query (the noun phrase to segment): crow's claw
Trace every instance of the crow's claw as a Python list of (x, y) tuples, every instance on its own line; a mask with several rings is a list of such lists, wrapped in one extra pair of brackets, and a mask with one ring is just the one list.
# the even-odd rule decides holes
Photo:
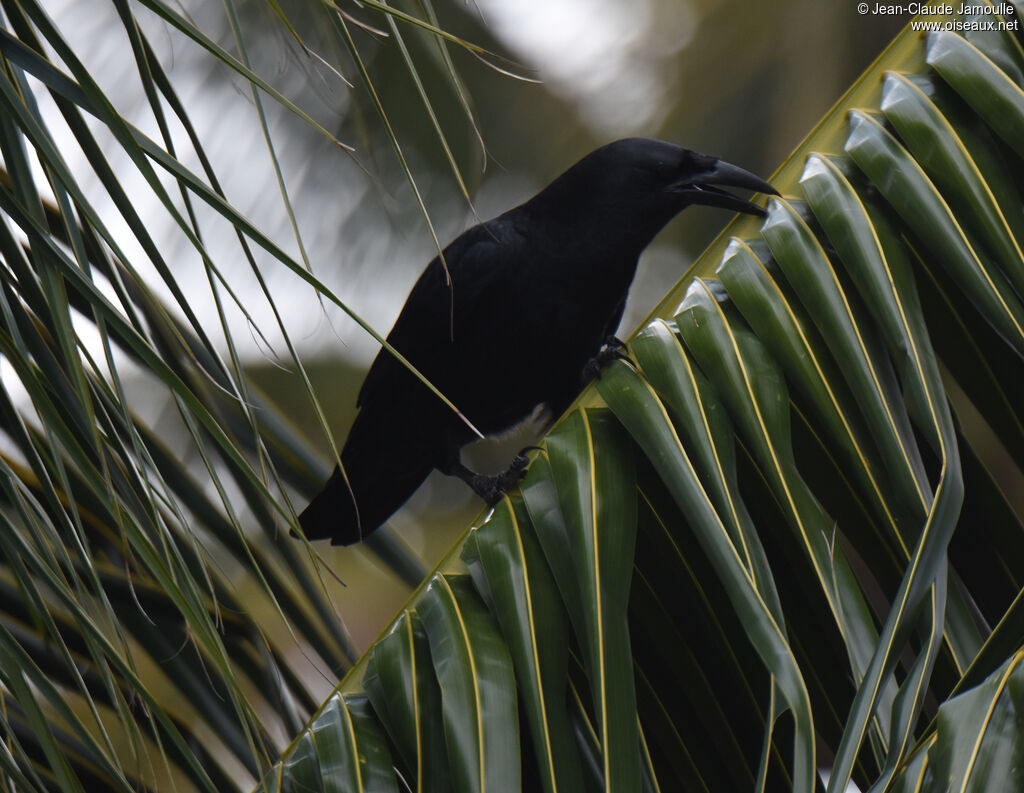
[(525, 473), (524, 469), (527, 467), (530, 461), (527, 453), (531, 451), (540, 451), (542, 447), (531, 445), (523, 448), (512, 458), (508, 472), (513, 472), (517, 471), (521, 472), (520, 477)]
[(525, 474), (523, 468), (513, 468), (493, 476), (482, 476), (472, 485), (477, 494), (491, 507), (503, 498), (508, 491), (515, 487)]
[(584, 384), (596, 379), (600, 379), (602, 369), (614, 360), (620, 360), (629, 361), (629, 356), (625, 353), (626, 345), (615, 336), (609, 336), (602, 347), (595, 356), (591, 358), (583, 368), (582, 377)]
[(512, 460), (507, 470), (495, 475), (474, 474), (466, 469), (462, 472), (457, 474), (489, 505), (494, 505), (510, 490), (515, 488), (526, 473), (526, 468), (530, 462), (526, 452), (540, 449), (535, 446), (527, 446), (522, 449)]

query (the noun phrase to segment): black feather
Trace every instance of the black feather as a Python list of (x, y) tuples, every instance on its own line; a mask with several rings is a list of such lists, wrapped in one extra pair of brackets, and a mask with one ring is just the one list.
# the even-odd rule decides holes
[[(774, 192), (764, 181), (727, 163), (655, 139), (629, 139), (606, 145), (581, 160), (531, 200), (460, 235), (428, 266), (415, 284), (387, 340), (461, 410), (484, 435), (498, 434), (521, 421), (539, 404), (547, 404), (553, 417), (561, 414), (580, 390), (583, 370), (618, 326), (641, 251), (670, 219), (691, 203), (704, 203), (760, 215), (763, 209), (713, 187), (723, 185)], [(360, 409), (340, 457), (349, 481), (336, 469), (324, 488), (299, 517), (309, 539), (330, 538), (334, 544), (351, 544), (373, 531), (407, 500), (433, 468), (460, 476), (482, 494), (495, 491), (459, 463), (459, 449), (475, 437), (469, 427), (390, 354), (383, 350), (373, 362), (357, 399)]]

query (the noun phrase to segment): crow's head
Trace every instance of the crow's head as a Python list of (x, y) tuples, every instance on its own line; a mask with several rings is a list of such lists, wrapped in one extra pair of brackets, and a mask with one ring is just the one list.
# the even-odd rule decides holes
[(778, 194), (771, 185), (748, 171), (712, 156), (704, 155), (664, 141), (646, 138), (627, 138), (600, 147), (576, 163), (529, 203), (536, 213), (562, 224), (569, 223), (578, 228), (584, 227), (601, 237), (616, 236), (616, 232), (633, 234), (641, 248), (672, 217), (689, 205), (702, 204), (755, 215), (764, 215), (762, 208), (723, 189), (729, 187), (765, 193)]
[(668, 142), (646, 138), (628, 138), (608, 144), (594, 151), (574, 167), (588, 172), (588, 178), (596, 178), (600, 191), (642, 204), (657, 203), (682, 208), (691, 204), (703, 204), (763, 216), (764, 210), (749, 201), (733, 195), (722, 188), (733, 187), (757, 192), (778, 194), (773, 187), (752, 173), (715, 157), (689, 150)]

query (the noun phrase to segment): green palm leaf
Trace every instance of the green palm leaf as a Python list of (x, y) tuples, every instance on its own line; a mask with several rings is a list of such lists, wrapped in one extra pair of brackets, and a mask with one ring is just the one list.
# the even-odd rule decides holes
[[(1008, 627), (993, 633), (978, 613), (1002, 615), (1016, 625), (1018, 608), (976, 590), (978, 569), (949, 555), (950, 542), (976, 522), (990, 461), (960, 418), (978, 384), (958, 384), (974, 348), (957, 345), (954, 336), (988, 325), (1013, 352), (1001, 357), (1000, 384), (1019, 372), (1020, 197), (997, 164), (1015, 158), (948, 91), (937, 59), (961, 50), (957, 68), (973, 62), (972, 80), (996, 79), (996, 88), (971, 84), (975, 96), (1007, 91), (1007, 76), (968, 41), (943, 33), (929, 38), (908, 30), (781, 170), (776, 185), (793, 198), (773, 200), (757, 237), (746, 220), (708, 251), (676, 294), (629, 346), (638, 368), (618, 362), (606, 369), (592, 394), (554, 430), (522, 486), (527, 513), (512, 498), (464, 540), (477, 588), (497, 616), (521, 680), (537, 680), (537, 656), (523, 650), (544, 624), (524, 595), (524, 579), (553, 576), (575, 638), (568, 673), (549, 670), (591, 696), (565, 705), (575, 724), (586, 784), (615, 790), (654, 785), (693, 790), (815, 788), (822, 742), (831, 749), (829, 790), (843, 790), (851, 776), (873, 789), (984, 789), (990, 762), (1007, 774), (1021, 731), (1011, 720), (1013, 659), (1024, 637)], [(639, 549), (629, 597), (643, 602), (643, 615), (631, 614), (635, 680), (659, 685), (632, 700), (633, 680), (622, 678), (622, 698), (612, 699), (602, 661), (598, 548), (620, 541), (616, 556), (631, 558), (633, 509), (605, 513), (599, 505), (623, 490), (618, 481), (632, 481), (640, 498)], [(681, 666), (730, 681), (713, 706), (694, 695), (681, 702), (653, 653), (677, 653)], [(693, 569), (699, 584), (721, 594), (705, 601), (713, 629), (693, 627), (700, 598), (679, 608), (664, 596), (683, 582), (663, 580)], [(656, 742), (613, 738), (606, 730), (612, 702), (618, 724), (658, 725)], [(648, 460), (634, 469), (620, 430), (601, 440), (591, 427), (612, 422), (608, 407)], [(984, 420), (1016, 427), (1019, 403), (1010, 398), (984, 403)], [(969, 667), (972, 689), (942, 706), (929, 728), (929, 695), (941, 702)], [(716, 635), (743, 657), (752, 646), (758, 658), (710, 671), (709, 658), (723, 661)], [(662, 531), (679, 553), (678, 562), (640, 550)], [(779, 753), (777, 724), (792, 719), (788, 753)], [(936, 311), (957, 317), (941, 334), (930, 333)], [(545, 558), (522, 553), (535, 531)], [(537, 684), (520, 694), (536, 714)], [(741, 690), (752, 692), (753, 709), (735, 703)], [(604, 456), (622, 479), (602, 478)], [(996, 677), (980, 686), (979, 659)], [(1019, 434), (1001, 438), (1017, 455)], [(482, 564), (484, 535), (492, 562)]]
[[(230, 205), (170, 83), (126, 4), (117, 3), (161, 137), (158, 142), (124, 121), (38, 3), (4, 3), (0, 83), (0, 350), (28, 399), (0, 387), (0, 541), (0, 778), (19, 790), (252, 789), (490, 791), (827, 790), (965, 791), (1019, 785), (1024, 525), (1013, 491), (1024, 470), (1024, 220), (1021, 193), (1024, 54), (1006, 31), (903, 33), (778, 171), (766, 220), (733, 223), (630, 342), (631, 363), (615, 361), (546, 438), (521, 487), (466, 532), (359, 662), (311, 547), (292, 537), (291, 488), (307, 491), (320, 477), (316, 458), (249, 381), (233, 341), (225, 361), (82, 114), (98, 118), (190, 244), (217, 298), (219, 332), (231, 339), (225, 305), (239, 301), (207, 250), (198, 213), (201, 203), (229, 223), (271, 306), (289, 358), (323, 431), (328, 422), (253, 254), (257, 247), (374, 332), (312, 273), (260, 95), (266, 95), (334, 142), (335, 136), (256, 72), (235, 5), (226, 6), (237, 55), (176, 10), (156, 1), (143, 4), (250, 84), (301, 261)], [(448, 132), (417, 67), (413, 42), (428, 41), (462, 114), (472, 118), (448, 45), (485, 52), (440, 28), (429, 4), (418, 14), (375, 1), (447, 161), (466, 195)], [(56, 145), (33, 90), (48, 90), (145, 262), (142, 268), (90, 203)], [(326, 4), (331, 42), (360, 76), (420, 207), (427, 207), (348, 13)], [(174, 427), (200, 465), (190, 469), (159, 428), (129, 407), (129, 374), (160, 390), (175, 411)], [(169, 116), (183, 123), (203, 169), (194, 173), (175, 150)], [(346, 676), (324, 704), (313, 674)], [(287, 8), (271, 4), (291, 38), (302, 38)], [(416, 566), (396, 544), (388, 549), (396, 569)]]

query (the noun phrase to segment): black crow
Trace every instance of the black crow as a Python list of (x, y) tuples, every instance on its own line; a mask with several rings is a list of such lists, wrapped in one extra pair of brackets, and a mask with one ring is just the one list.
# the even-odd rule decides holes
[[(756, 215), (764, 214), (760, 207), (720, 189), (722, 185), (775, 194), (771, 185), (735, 165), (660, 140), (633, 138), (609, 143), (584, 157), (529, 201), (464, 232), (430, 262), (414, 286), (387, 339), (486, 436), (499, 434), (523, 420), (543, 403), (553, 419), (567, 408), (595, 369), (592, 363), (614, 338), (641, 252), (668, 221), (690, 204), (703, 204)], [(298, 518), (306, 537), (347, 545), (361, 540), (390, 517), (435, 468), (462, 479), (491, 504), (519, 479), (526, 460), (520, 453), (506, 472), (491, 477), (470, 471), (460, 460), (460, 448), (476, 438), (472, 430), (385, 349), (371, 365), (358, 397), (359, 411), (341, 454), (345, 476), (337, 466), (325, 486)]]

